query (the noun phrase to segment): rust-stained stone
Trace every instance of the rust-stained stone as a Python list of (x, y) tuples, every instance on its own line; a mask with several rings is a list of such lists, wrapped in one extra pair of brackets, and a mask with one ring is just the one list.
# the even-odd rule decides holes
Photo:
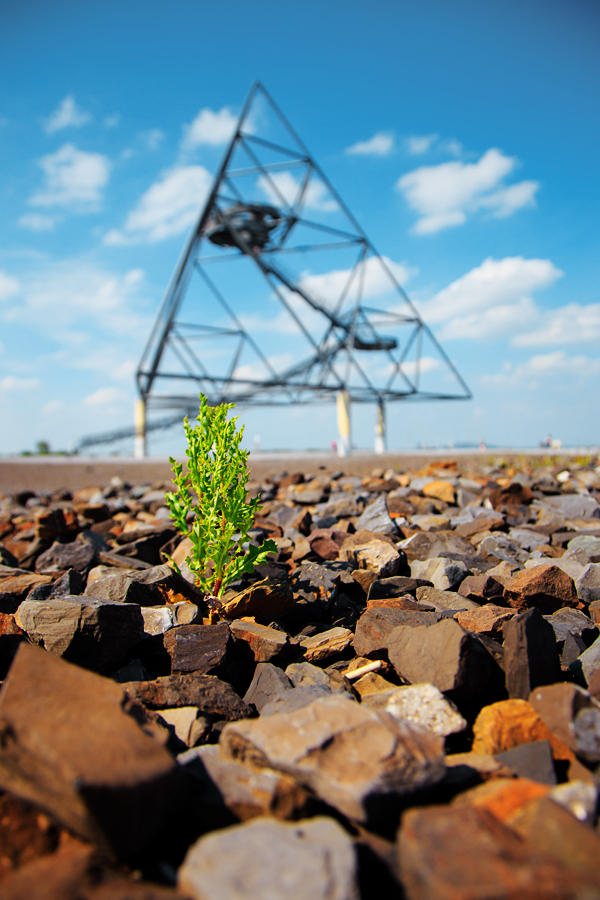
[(545, 797), (532, 798), (528, 802), (507, 815), (506, 822), (535, 848), (553, 857), (580, 875), (595, 882), (598, 890), (596, 896), (600, 895), (600, 836), (590, 827), (582, 823), (565, 808)]
[(169, 753), (139, 725), (141, 712), (128, 703), (121, 687), (112, 681), (70, 664), (43, 650), (27, 644), (21, 644), (0, 695), (0, 786), (23, 799), (39, 805), (76, 833), (106, 849), (127, 855), (138, 850), (158, 827), (176, 794), (177, 770)]
[(551, 745), (554, 759), (573, 761), (575, 755), (566, 745), (550, 732), (539, 715), (529, 702), (519, 699), (510, 699), (491, 704), (482, 709), (473, 725), (473, 752), (484, 754), (493, 755), (507, 751), (521, 744), (549, 740)]
[(572, 578), (556, 566), (539, 566), (519, 571), (504, 587), (504, 597), (510, 606), (520, 611), (536, 606), (545, 615), (551, 614), (564, 607), (576, 607), (579, 603), (575, 585)]
[(486, 809), (473, 807), (432, 806), (410, 810), (404, 814), (398, 840), (398, 865), (400, 878), (407, 900), (593, 900), (593, 884), (581, 878), (570, 869), (532, 847)]
[(481, 634), (491, 637), (501, 637), (503, 625), (516, 614), (514, 610), (504, 607), (500, 607), (490, 603), (475, 610), (458, 611), (454, 617), (463, 628), (474, 633)]
[(500, 821), (506, 822), (508, 817), (531, 800), (546, 796), (550, 790), (550, 786), (525, 778), (495, 778), (459, 794), (452, 802), (452, 806), (472, 806), (485, 808), (495, 815)]

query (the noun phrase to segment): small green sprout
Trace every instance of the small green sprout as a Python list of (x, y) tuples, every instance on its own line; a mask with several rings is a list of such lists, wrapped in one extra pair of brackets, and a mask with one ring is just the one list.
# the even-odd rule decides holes
[(278, 551), (274, 540), (265, 541), (258, 547), (250, 543), (246, 552), (242, 546), (250, 540), (248, 533), (261, 506), (258, 497), (247, 502), (247, 485), (249, 474), (247, 463), (249, 452), (240, 448), (244, 428), (236, 429), (237, 417), (227, 420), (227, 412), (236, 404), (223, 404), (210, 408), (204, 395), (200, 393), (200, 408), (196, 426), (192, 429), (186, 416), (183, 423), (187, 439), (187, 472), (183, 473), (183, 464), (170, 457), (177, 493), (167, 493), (166, 501), (170, 509), (170, 517), (184, 536), (190, 538), (194, 548), (186, 563), (195, 576), (197, 585), (211, 598), (218, 600), (227, 586), (244, 572), (252, 572), (255, 566), (265, 562), (268, 553)]

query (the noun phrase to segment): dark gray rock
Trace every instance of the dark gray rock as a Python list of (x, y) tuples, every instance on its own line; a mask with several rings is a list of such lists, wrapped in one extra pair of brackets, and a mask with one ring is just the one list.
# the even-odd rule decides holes
[(512, 770), (521, 778), (527, 778), (544, 784), (553, 785), (557, 783), (556, 773), (553, 762), (552, 750), (548, 739), (519, 745), (506, 752), (496, 754), (495, 758)]
[(277, 698), (280, 694), (293, 688), (290, 678), (277, 666), (267, 663), (259, 663), (256, 667), (252, 681), (243, 698), (246, 704), (252, 704), (260, 712), (266, 704)]
[(50, 575), (72, 569), (82, 574), (87, 574), (97, 561), (96, 550), (87, 542), (73, 541), (69, 543), (53, 543), (51, 547), (39, 555), (36, 560), (35, 567), (36, 572)]
[(504, 625), (504, 668), (506, 675), (506, 685), (510, 698), (527, 699), (532, 690), (539, 686), (553, 683), (561, 680), (560, 660), (554, 630), (537, 608), (533, 607), (515, 616)]
[(382, 533), (397, 537), (398, 531), (394, 522), (389, 515), (385, 496), (381, 494), (374, 502), (367, 506), (355, 525), (356, 531), (367, 530), (376, 533)]

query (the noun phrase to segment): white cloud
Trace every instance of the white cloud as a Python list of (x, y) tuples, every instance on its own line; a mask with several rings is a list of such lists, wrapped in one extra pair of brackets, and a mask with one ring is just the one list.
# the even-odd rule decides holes
[(60, 219), (59, 217), (46, 215), (38, 213), (32, 213), (21, 216), (18, 221), (19, 226), (27, 228), (33, 231), (39, 232), (52, 230)]
[(164, 132), (158, 128), (154, 128), (140, 135), (149, 150), (153, 150), (157, 149), (165, 138)]
[(563, 307), (545, 312), (543, 318), (533, 330), (517, 335), (512, 342), (515, 346), (530, 346), (566, 344), (588, 342), (600, 343), (600, 304), (590, 304), (586, 306), (582, 306), (576, 303), (571, 303)]
[(15, 391), (26, 391), (34, 389), (39, 386), (39, 380), (35, 378), (21, 378), (14, 376), (6, 376), (0, 379), (0, 393), (9, 394)]
[(351, 155), (368, 155), (383, 156), (388, 155), (392, 152), (394, 145), (394, 137), (392, 133), (386, 132), (379, 132), (367, 141), (360, 141), (347, 148), (345, 152)]
[(47, 402), (43, 405), (41, 410), (43, 415), (53, 416), (57, 413), (61, 412), (65, 409), (65, 405), (63, 400), (58, 399), (54, 399)]
[[(291, 207), (296, 203), (301, 191), (301, 185), (290, 172), (284, 171), (272, 174), (268, 177), (262, 175), (258, 180), (258, 186), (274, 205), (281, 205), (282, 199)], [(330, 212), (340, 209), (337, 201), (330, 197), (326, 185), (320, 181), (311, 178), (304, 193), (303, 204), (305, 208), (320, 211)]]
[(550, 260), (538, 259), (526, 259), (522, 257), (507, 257), (500, 260), (489, 258), (478, 266), (456, 280), (427, 301), (420, 303), (419, 307), (428, 323), (444, 322), (466, 314), (474, 314), (495, 307), (518, 304), (531, 292), (545, 288), (554, 283), (563, 274)]
[(128, 214), (123, 231), (113, 230), (105, 235), (104, 244), (113, 246), (137, 243), (155, 243), (181, 233), (191, 227), (195, 222), (210, 190), (212, 179), (208, 171), (202, 166), (179, 166), (169, 170), (143, 194), (135, 208)]
[(201, 145), (220, 146), (229, 142), (233, 136), (237, 122), (237, 118), (231, 111), (229, 107), (224, 107), (216, 112), (209, 108), (202, 109), (191, 123), (183, 126), (183, 136), (181, 142), (181, 151), (188, 152)]
[(106, 156), (98, 153), (89, 153), (79, 150), (73, 144), (66, 144), (56, 152), (43, 157), (39, 163), (46, 176), (46, 183), (42, 191), (30, 198), (30, 204), (41, 206), (60, 206), (69, 207), (79, 211), (90, 211), (98, 208), (102, 198), (102, 190), (109, 180), (110, 162)]
[[(414, 272), (404, 264), (395, 262), (385, 256), (381, 257), (384, 267), (380, 263), (378, 258), (373, 256), (368, 258), (363, 265), (363, 273), (357, 273), (357, 277), (353, 283), (354, 289), (352, 296), (356, 296), (356, 287), (362, 277), (362, 295), (363, 299), (371, 298), (385, 294), (395, 289), (394, 285), (385, 267), (389, 270), (399, 284), (405, 284)], [(326, 302), (332, 302), (337, 301), (348, 281), (351, 271), (352, 270), (334, 270), (321, 274), (307, 274), (301, 279), (300, 286), (305, 289), (308, 294)]]
[(396, 186), (404, 195), (407, 202), (420, 216), (413, 230), (418, 234), (432, 234), (445, 228), (463, 224), (468, 214), (486, 208), (493, 216), (501, 217), (510, 215), (519, 209), (533, 204), (535, 193), (540, 185), (536, 182), (527, 181), (507, 187), (502, 185), (502, 180), (516, 168), (518, 161), (513, 157), (506, 157), (499, 149), (491, 148), (475, 164), (453, 161), (434, 166), (422, 167), (406, 174), (399, 179)]
[(18, 280), (6, 274), (0, 270), (0, 301), (9, 299), (19, 293), (21, 289), (21, 286)]
[(50, 116), (45, 122), (45, 130), (49, 135), (68, 127), (81, 127), (92, 119), (90, 114), (85, 112), (78, 107), (72, 94), (66, 96), (60, 105)]
[(91, 394), (85, 397), (83, 401), (85, 405), (93, 407), (98, 406), (107, 406), (129, 402), (129, 395), (119, 388), (113, 387), (104, 387), (97, 390)]
[(104, 127), (109, 128), (113, 128), (119, 125), (122, 119), (121, 114), (115, 113), (104, 118), (103, 123)]
[(549, 378), (553, 376), (575, 376), (581, 379), (597, 376), (600, 372), (600, 359), (583, 355), (569, 356), (563, 349), (534, 356), (522, 363), (515, 365), (508, 361), (504, 366), (504, 371), (495, 375), (488, 375), (481, 378), (484, 383), (493, 384), (504, 387), (521, 385), (526, 378)]
[(462, 339), (479, 340), (498, 339), (513, 335), (521, 328), (536, 322), (539, 315), (539, 310), (531, 298), (523, 297), (514, 303), (499, 304), (483, 311), (453, 318), (448, 322), (437, 332), (437, 336), (442, 342), (454, 339)]
[(411, 136), (407, 139), (408, 151), (413, 155), (420, 155), (428, 151), (439, 138), (439, 134), (428, 134), (430, 135), (416, 136)]

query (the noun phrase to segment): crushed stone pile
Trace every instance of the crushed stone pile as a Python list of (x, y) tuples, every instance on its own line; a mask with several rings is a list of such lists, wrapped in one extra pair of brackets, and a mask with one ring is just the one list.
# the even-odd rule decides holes
[(115, 477), (109, 486), (51, 492), (26, 491), (0, 498), (0, 892), (2, 900), (346, 900), (473, 900), (592, 900), (600, 897), (600, 465), (597, 457), (564, 464), (523, 458), (521, 467), (440, 461), (417, 473), (378, 469), (367, 477), (320, 471), (281, 473), (249, 488), (264, 504), (250, 536), (257, 543), (272, 537), (278, 549), (266, 563), (227, 588), (217, 611), (209, 609), (185, 562), (191, 547), (172, 527), (164, 497), (168, 484), (130, 485)]

